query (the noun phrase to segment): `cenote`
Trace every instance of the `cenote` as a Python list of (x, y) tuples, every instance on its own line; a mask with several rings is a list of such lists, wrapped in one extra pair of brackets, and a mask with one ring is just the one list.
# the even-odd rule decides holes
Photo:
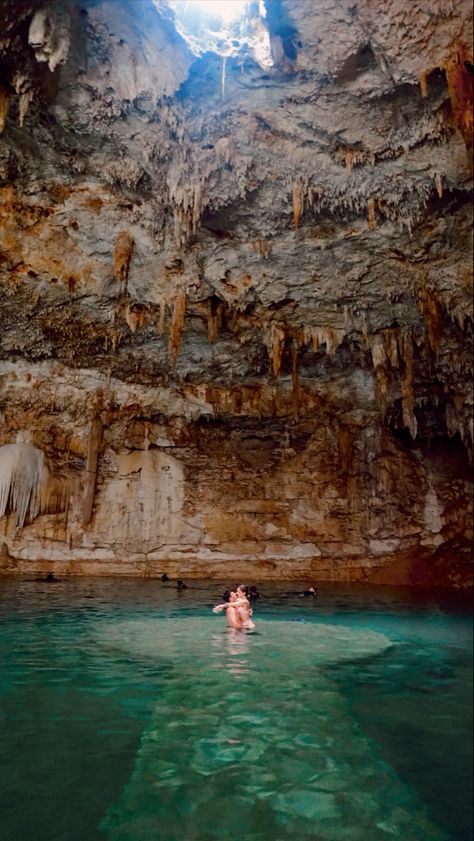
[(383, 839), (465, 841), (472, 837), (472, 630), (470, 606), (441, 593), (326, 585), (312, 601), (282, 594), (298, 585), (264, 584), (255, 608), (256, 634), (228, 633), (224, 618), (210, 613), (223, 590), (217, 582), (194, 582), (183, 594), (156, 581), (70, 579), (50, 585), (18, 578), (0, 581), (0, 642), (2, 661), (0, 689), (1, 734), (0, 739), (2, 836), (9, 841), (154, 841), (210, 841), (214, 839), (368, 841)]

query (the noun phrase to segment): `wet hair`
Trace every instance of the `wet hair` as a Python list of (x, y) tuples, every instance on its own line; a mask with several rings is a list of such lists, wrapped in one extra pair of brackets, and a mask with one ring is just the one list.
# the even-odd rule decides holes
[(168, 581), (169, 579), (167, 574), (165, 573), (164, 572), (161, 576), (161, 581), (164, 582)]
[(230, 597), (231, 591), (227, 589), (224, 593), (223, 595), (223, 599), (225, 602), (229, 602), (230, 601)]

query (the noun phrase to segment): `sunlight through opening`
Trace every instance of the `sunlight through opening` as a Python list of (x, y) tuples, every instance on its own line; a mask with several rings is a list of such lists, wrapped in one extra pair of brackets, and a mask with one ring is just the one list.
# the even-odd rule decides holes
[(244, 16), (248, 4), (248, 0), (193, 0), (193, 6), (207, 16), (215, 17), (226, 23), (237, 20), (236, 19)]

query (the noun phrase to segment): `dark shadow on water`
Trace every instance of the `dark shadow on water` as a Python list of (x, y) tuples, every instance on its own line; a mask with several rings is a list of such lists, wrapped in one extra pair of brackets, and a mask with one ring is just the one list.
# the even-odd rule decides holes
[(473, 834), (472, 794), (473, 786), (472, 713), (472, 663), (469, 651), (464, 654), (441, 651), (435, 646), (425, 645), (424, 649), (405, 643), (388, 650), (380, 658), (369, 658), (356, 664), (346, 663), (330, 667), (331, 675), (348, 701), (352, 712), (365, 734), (375, 742), (383, 759), (393, 767), (401, 777), (413, 787), (428, 806), (433, 819), (445, 829), (452, 841), (471, 841)]

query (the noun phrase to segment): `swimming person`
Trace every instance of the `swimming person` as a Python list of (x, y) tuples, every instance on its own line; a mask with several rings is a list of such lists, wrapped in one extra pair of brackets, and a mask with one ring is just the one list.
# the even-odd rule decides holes
[[(251, 618), (253, 612), (246, 594), (246, 585), (239, 585), (236, 591), (230, 591), (228, 601), (213, 608), (213, 613), (219, 613), (226, 608), (227, 616), (227, 623), (229, 627), (246, 630), (253, 630), (255, 625)], [(229, 591), (225, 591), (224, 598), (225, 598)]]
[(226, 591), (224, 595), (225, 600), (229, 592), (229, 598), (222, 604), (216, 605), (213, 609), (213, 613), (219, 613), (226, 608), (227, 616), (227, 623), (229, 627), (246, 630), (254, 630), (255, 624), (251, 618), (253, 612), (246, 594), (247, 589), (245, 585), (239, 585), (236, 591)]
[(315, 587), (314, 586), (310, 586), (309, 588), (304, 590), (298, 594), (300, 598), (301, 597), (311, 597), (316, 598), (317, 596), (317, 591)]
[(255, 628), (255, 624), (250, 617), (254, 614), (248, 598), (248, 589), (247, 585), (242, 584), (237, 587), (237, 599), (236, 603), (238, 606), (239, 615), (242, 623), (241, 628), (248, 630), (252, 630)]
[(223, 597), (225, 602), (216, 606), (212, 609), (215, 614), (222, 612), (224, 609), (226, 610), (227, 622), (228, 627), (236, 629), (242, 628), (242, 621), (238, 612), (237, 601), (237, 593), (234, 591), (226, 590)]

